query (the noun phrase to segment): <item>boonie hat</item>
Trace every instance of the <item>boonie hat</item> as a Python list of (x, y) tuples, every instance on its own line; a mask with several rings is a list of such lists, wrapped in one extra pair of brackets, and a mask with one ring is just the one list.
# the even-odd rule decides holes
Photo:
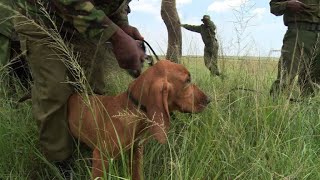
[(202, 21), (206, 20), (210, 20), (210, 16), (208, 15), (204, 15), (202, 19), (200, 20)]

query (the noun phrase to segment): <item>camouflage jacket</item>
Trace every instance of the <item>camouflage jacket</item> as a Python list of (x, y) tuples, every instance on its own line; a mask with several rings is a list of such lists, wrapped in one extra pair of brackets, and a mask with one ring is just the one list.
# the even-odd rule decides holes
[(12, 8), (12, 0), (0, 0), (0, 34), (4, 35), (8, 37), (11, 37), (11, 34), (13, 30), (12, 18), (11, 17), (13, 14), (11, 10), (7, 8)]
[(32, 18), (37, 18), (41, 17), (41, 10), (43, 6), (48, 7), (47, 10), (49, 10), (51, 15), (58, 25), (61, 24), (62, 32), (68, 32), (72, 31), (73, 34), (77, 35), (77, 33), (89, 39), (99, 40), (104, 42), (108, 40), (113, 34), (115, 32), (119, 25), (123, 25), (128, 24), (127, 14), (131, 11), (128, 5), (131, 0), (55, 0), (43, 1), (43, 5), (37, 3), (37, 0), (17, 0), (19, 9), (23, 9), (25, 12), (25, 14), (32, 15)]
[(310, 7), (310, 10), (307, 10), (298, 14), (294, 14), (286, 10), (287, 2), (286, 0), (271, 0), (270, 3), (270, 7), (271, 13), (277, 16), (285, 15), (284, 16), (284, 24), (287, 25), (292, 22), (304, 22), (320, 24), (320, 0), (299, 0)]
[(203, 41), (205, 45), (205, 46), (210, 47), (218, 43), (217, 42), (215, 35), (216, 33), (216, 28), (215, 24), (211, 21), (210, 25), (208, 26), (207, 26), (203, 24), (196, 26), (198, 25), (192, 25), (184, 24), (181, 26), (188, 30), (195, 32), (200, 33)]

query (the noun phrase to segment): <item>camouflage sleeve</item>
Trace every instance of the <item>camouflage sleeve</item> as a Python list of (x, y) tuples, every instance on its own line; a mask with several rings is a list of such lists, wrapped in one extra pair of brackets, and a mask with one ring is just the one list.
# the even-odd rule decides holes
[(105, 42), (114, 34), (118, 27), (117, 25), (110, 20), (102, 10), (96, 9), (94, 5), (88, 0), (52, 0), (57, 10), (59, 15), (66, 21), (73, 24), (74, 28), (78, 30), (78, 32), (82, 34), (86, 37), (92, 39), (96, 39)]
[(121, 8), (121, 11), (110, 18), (114, 21), (112, 22), (114, 22), (119, 26), (125, 25), (129, 25), (128, 20), (128, 13), (126, 9), (129, 8), (128, 4), (126, 8)]
[(197, 26), (193, 25), (183, 24), (182, 27), (184, 27), (186, 29), (191, 31), (200, 33), (201, 31), (201, 26)]
[(287, 1), (285, 0), (271, 0), (270, 3), (270, 9), (271, 13), (277, 16), (280, 16), (284, 14), (286, 9), (287, 3)]
[(101, 8), (105, 13), (113, 22), (119, 26), (125, 25), (129, 25), (128, 20), (128, 14), (129, 14), (131, 10), (129, 6), (129, 2), (132, 0), (123, 0), (122, 2), (118, 0), (118, 3), (114, 3), (113, 6), (115, 7), (105, 6), (105, 5), (102, 7)]

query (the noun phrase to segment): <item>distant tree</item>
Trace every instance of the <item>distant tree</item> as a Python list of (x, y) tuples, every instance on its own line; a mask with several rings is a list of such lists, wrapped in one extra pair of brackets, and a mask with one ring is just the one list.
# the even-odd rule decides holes
[(176, 5), (176, 0), (162, 0), (161, 9), (161, 16), (167, 28), (168, 34), (168, 50), (167, 48), (166, 58), (174, 62), (179, 63), (179, 58), (181, 57), (182, 51), (182, 35), (181, 31), (179, 15), (178, 16)]

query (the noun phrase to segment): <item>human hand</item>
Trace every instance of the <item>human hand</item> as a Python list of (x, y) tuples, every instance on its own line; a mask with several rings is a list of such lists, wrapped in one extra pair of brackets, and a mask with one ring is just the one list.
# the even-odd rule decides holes
[(141, 71), (142, 66), (146, 55), (142, 48), (141, 42), (135, 40), (127, 34), (121, 29), (119, 28), (114, 34), (111, 38), (111, 42), (113, 46), (113, 51), (120, 67), (124, 69), (136, 70)]
[(122, 30), (134, 39), (137, 40), (142, 40), (140, 41), (144, 40), (144, 38), (140, 33), (137, 28), (129, 25), (124, 25), (120, 27)]
[(307, 5), (297, 0), (291, 0), (287, 1), (287, 9), (292, 12), (297, 14), (302, 12), (306, 10), (306, 9), (310, 9), (311, 8)]

